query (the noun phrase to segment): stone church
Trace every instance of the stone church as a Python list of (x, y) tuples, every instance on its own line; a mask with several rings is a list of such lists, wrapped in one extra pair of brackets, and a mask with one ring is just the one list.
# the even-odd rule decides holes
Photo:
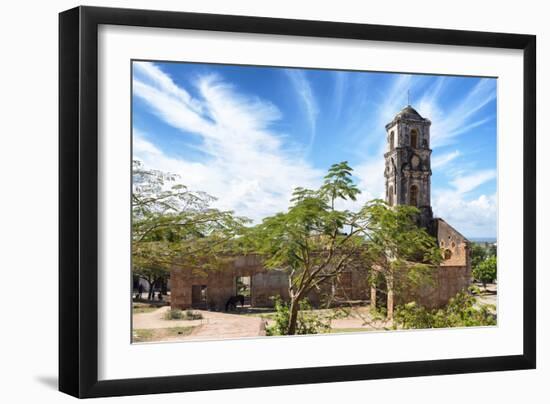
[(438, 307), (446, 304), (450, 298), (469, 286), (471, 282), (471, 268), (470, 245), (469, 241), (455, 229), (441, 218), (434, 218), (431, 205), (431, 164), (430, 133), (431, 121), (421, 116), (412, 106), (408, 105), (395, 116), (392, 121), (385, 126), (387, 137), (387, 149), (385, 155), (385, 169), (384, 173), (385, 181), (386, 201), (390, 206), (403, 205), (411, 205), (416, 207), (421, 211), (417, 223), (426, 229), (437, 241), (444, 254), (444, 260), (437, 269), (434, 287), (424, 290), (417, 301), (427, 306)]
[[(457, 293), (471, 284), (470, 244), (467, 239), (442, 219), (433, 217), (431, 205), (431, 173), (430, 122), (409, 105), (397, 114), (391, 122), (386, 125), (387, 139), (387, 150), (385, 154), (385, 169), (386, 201), (390, 206), (403, 205), (412, 205), (418, 207), (420, 211), (418, 223), (437, 239), (438, 244), (444, 253), (444, 260), (435, 272), (434, 286), (414, 292), (414, 301), (429, 307), (439, 307), (445, 305)], [(196, 273), (192, 270), (174, 265), (171, 271), (171, 308), (202, 308), (222, 311), (228, 298), (237, 294), (240, 285), (246, 284), (248, 288), (247, 303), (253, 306), (273, 306), (273, 295), (288, 299), (288, 276), (285, 271), (267, 270), (263, 267), (260, 257), (253, 255), (237, 256), (230, 259), (222, 270), (206, 274)], [(370, 289), (363, 270), (351, 270), (341, 275), (338, 293), (345, 300), (363, 301), (376, 299), (376, 291)], [(407, 302), (410, 296), (396, 295), (394, 301), (398, 304)], [(314, 293), (307, 298), (315, 305), (320, 301), (319, 293)]]

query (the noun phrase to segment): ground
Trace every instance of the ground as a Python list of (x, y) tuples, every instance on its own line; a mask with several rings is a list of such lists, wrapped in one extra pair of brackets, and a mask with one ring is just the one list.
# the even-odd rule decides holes
[[(252, 311), (245, 309), (239, 312), (231, 313), (214, 312), (203, 310), (193, 310), (194, 313), (200, 313), (203, 318), (198, 320), (166, 320), (165, 315), (171, 309), (167, 306), (164, 307), (134, 310), (133, 321), (134, 337), (133, 342), (143, 342), (160, 341), (230, 339), (236, 338), (266, 336), (265, 328), (272, 323), (273, 312), (264, 310)], [(373, 318), (369, 313), (368, 307), (363, 307), (352, 310), (347, 317), (331, 319), (331, 333), (369, 331), (386, 327), (391, 329), (392, 323)], [(316, 314), (326, 317), (333, 316), (336, 310), (315, 310)]]
[[(177, 341), (198, 340), (230, 339), (265, 336), (267, 327), (273, 323), (274, 312), (270, 309), (239, 307), (237, 311), (228, 313), (202, 310), (191, 310), (195, 314), (200, 314), (201, 319), (191, 320), (167, 320), (165, 317), (170, 308), (169, 306), (157, 307), (152, 307), (145, 304), (135, 304), (133, 312), (133, 342)], [(314, 310), (315, 314), (325, 319), (330, 319), (331, 333), (340, 333), (376, 331), (393, 328), (392, 322), (384, 320), (379, 314), (371, 313), (369, 306), (356, 306), (352, 308)], [(480, 304), (487, 304), (494, 305), (496, 314), (497, 296), (495, 284), (488, 284), (486, 288), (479, 284), (481, 292), (477, 299)]]
[(218, 312), (214, 312), (203, 310), (193, 310), (194, 313), (200, 313), (203, 318), (198, 320), (166, 320), (165, 315), (170, 309), (168, 305), (145, 313), (134, 313), (133, 318), (133, 325), (134, 333), (141, 334), (147, 332), (143, 330), (164, 330), (176, 327), (192, 327), (191, 331), (187, 333), (166, 335), (161, 335), (159, 339), (151, 338), (147, 341), (158, 340), (168, 341), (177, 340), (218, 339), (222, 338), (233, 339), (231, 338), (254, 337), (265, 335), (265, 320), (259, 317), (254, 317)]

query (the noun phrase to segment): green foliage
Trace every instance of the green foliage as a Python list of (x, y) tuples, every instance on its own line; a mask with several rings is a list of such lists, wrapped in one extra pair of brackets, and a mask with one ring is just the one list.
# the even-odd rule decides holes
[(472, 247), (471, 258), (471, 262), (472, 268), (476, 268), (478, 264), (487, 258), (487, 251), (484, 247), (477, 243), (473, 243)]
[(475, 297), (466, 292), (461, 292), (456, 295), (444, 308), (431, 310), (412, 302), (403, 306), (397, 307), (393, 323), (407, 329), (444, 328), (474, 326), (487, 326), (496, 325), (496, 317), (492, 312), (495, 306), (489, 305), (485, 305), (477, 303)]
[(203, 317), (203, 316), (200, 312), (196, 312), (192, 310), (186, 310), (184, 314), (184, 319), (189, 320), (195, 320), (202, 319)]
[(164, 318), (166, 320), (179, 320), (183, 319), (183, 314), (182, 310), (178, 309), (171, 309), (166, 312)]
[(292, 334), (296, 332), (296, 320), (298, 304), (311, 290), (319, 288), (321, 284), (334, 279), (360, 258), (365, 244), (365, 238), (368, 231), (366, 220), (361, 215), (345, 210), (336, 210), (335, 203), (337, 199), (348, 199), (355, 200), (359, 191), (351, 179), (351, 169), (345, 161), (331, 167), (322, 186), (316, 190), (301, 188), (295, 188), (288, 210), (264, 219), (261, 224), (249, 229), (241, 241), (248, 246), (250, 251), (259, 253), (263, 256), (264, 264), (267, 268), (284, 269), (288, 272), (290, 278), (289, 293), (292, 302), (287, 333)]
[[(300, 310), (297, 317), (297, 325), (295, 334), (303, 335), (312, 334), (326, 333), (330, 332), (330, 318), (324, 318), (311, 311), (312, 308), (307, 299), (300, 300)], [(288, 304), (284, 302), (279, 298), (276, 298), (275, 303), (275, 313), (273, 317), (274, 324), (266, 328), (266, 333), (271, 336), (278, 335), (287, 335), (288, 331), (290, 316), (290, 309)]]
[[(435, 239), (422, 228), (417, 226), (416, 219), (419, 212), (416, 207), (400, 205), (391, 207), (381, 200), (375, 200), (366, 204), (363, 208), (361, 214), (368, 219), (370, 231), (368, 235), (366, 261), (371, 270), (369, 277), (370, 284), (383, 292), (399, 293), (404, 292), (418, 291), (433, 284), (433, 271), (442, 259), (441, 250), (437, 247)], [(392, 316), (393, 308), (389, 297), (387, 310), (388, 318)]]
[(166, 320), (194, 320), (201, 319), (203, 318), (202, 314), (198, 312), (194, 312), (193, 310), (186, 310), (185, 312), (179, 309), (171, 309), (166, 312), (164, 318)]
[(484, 287), (489, 283), (493, 282), (497, 277), (497, 260), (495, 255), (488, 257), (476, 265), (473, 270), (473, 275), (475, 279), (483, 283)]
[(133, 161), (132, 224), (132, 258), (134, 274), (149, 282), (150, 289), (168, 276), (170, 268), (176, 259), (190, 267), (200, 265), (202, 269), (216, 268), (224, 253), (234, 237), (240, 233), (247, 219), (234, 216), (233, 212), (214, 209), (210, 207), (213, 197), (203, 192), (190, 190), (185, 186), (177, 182), (178, 176), (144, 168), (139, 161)]

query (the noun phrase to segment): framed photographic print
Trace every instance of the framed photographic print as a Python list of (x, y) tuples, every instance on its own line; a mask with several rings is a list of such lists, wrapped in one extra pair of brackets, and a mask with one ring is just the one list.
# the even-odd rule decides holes
[(535, 120), (535, 36), (524, 35), (174, 12), (80, 7), (60, 13), (60, 332), (59, 389), (78, 398), (522, 369), (535, 368)]

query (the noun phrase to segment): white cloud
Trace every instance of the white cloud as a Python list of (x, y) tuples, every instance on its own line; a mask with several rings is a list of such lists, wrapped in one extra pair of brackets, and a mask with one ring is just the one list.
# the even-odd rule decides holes
[(139, 71), (133, 82), (134, 94), (148, 104), (154, 114), (170, 125), (181, 130), (181, 136), (192, 136), (201, 140), (198, 149), (210, 157), (196, 162), (169, 155), (152, 144), (150, 134), (134, 131), (134, 154), (149, 167), (179, 174), (183, 183), (194, 189), (205, 191), (218, 198), (215, 204), (218, 208), (234, 210), (238, 214), (257, 220), (287, 208), (292, 189), (297, 186), (315, 187), (320, 183), (323, 173), (313, 168), (301, 157), (284, 148), (279, 134), (269, 131), (270, 124), (281, 117), (280, 111), (272, 104), (257, 98), (244, 96), (219, 77), (210, 75), (197, 78), (196, 85), (199, 97), (192, 98), (188, 91), (175, 84), (171, 78), (154, 65), (140, 62)]
[(314, 141), (316, 129), (316, 122), (319, 111), (313, 91), (304, 71), (297, 69), (286, 69), (284, 71), (289, 78), (294, 89), (302, 102), (311, 131), (309, 146), (310, 147)]
[(475, 199), (471, 200), (467, 200), (461, 195), (451, 191), (444, 191), (442, 192), (435, 192), (433, 200), (433, 207), (435, 215), (444, 219), (463, 234), (468, 237), (490, 237), (495, 236), (496, 232), (497, 206), (497, 201), (496, 194), (488, 195), (482, 195)]
[(489, 195), (483, 194), (472, 200), (468, 194), (480, 186), (496, 177), (496, 170), (481, 170), (467, 175), (458, 175), (448, 183), (453, 187), (451, 188), (434, 190), (432, 202), (434, 213), (437, 217), (441, 217), (456, 228), (466, 236), (475, 237), (483, 237), (494, 236), (496, 232), (497, 202), (496, 194)]
[(432, 157), (432, 163), (431, 165), (432, 169), (442, 168), (461, 155), (460, 151), (456, 150), (454, 151), (440, 155), (436, 155)]
[(456, 177), (450, 182), (454, 187), (456, 191), (460, 194), (464, 194), (473, 190), (488, 181), (496, 178), (496, 170), (482, 170), (473, 173), (469, 175)]

